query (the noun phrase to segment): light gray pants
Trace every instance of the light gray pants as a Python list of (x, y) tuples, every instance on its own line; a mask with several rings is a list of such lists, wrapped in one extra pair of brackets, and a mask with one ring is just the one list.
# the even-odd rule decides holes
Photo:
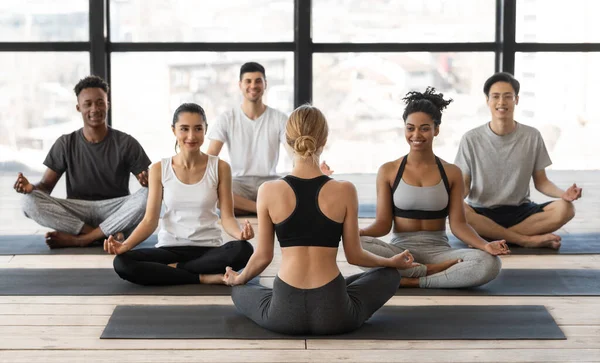
[(248, 176), (232, 177), (232, 190), (233, 194), (237, 195), (249, 200), (256, 201), (257, 197), (258, 188), (265, 182), (280, 179), (281, 177), (277, 175), (273, 176)]
[(445, 231), (421, 231), (417, 232), (394, 233), (391, 244), (372, 237), (361, 237), (362, 248), (381, 257), (391, 257), (408, 249), (417, 263), (426, 264), (439, 263), (454, 259), (462, 259), (462, 261), (443, 271), (426, 277), (426, 266), (422, 265), (418, 267), (399, 271), (402, 277), (419, 277), (419, 284), (421, 288), (462, 288), (479, 286), (487, 283), (496, 278), (501, 269), (501, 260), (497, 257), (477, 249), (453, 249), (448, 243), (448, 239)]
[(147, 188), (143, 187), (135, 193), (127, 196), (105, 200), (95, 201), (56, 198), (37, 190), (24, 196), (22, 203), (23, 212), (29, 218), (43, 226), (74, 235), (78, 235), (85, 224), (95, 228), (99, 226), (105, 236), (121, 232), (128, 236), (144, 217), (148, 192)]

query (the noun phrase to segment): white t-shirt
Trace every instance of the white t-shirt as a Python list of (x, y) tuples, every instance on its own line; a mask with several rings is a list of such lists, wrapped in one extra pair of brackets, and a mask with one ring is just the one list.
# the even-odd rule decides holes
[(220, 141), (227, 145), (230, 157), (230, 161), (233, 177), (246, 176), (276, 176), (276, 168), (279, 159), (280, 143), (285, 144), (285, 128), (288, 117), (282, 112), (267, 106), (265, 112), (255, 120), (249, 119), (244, 113), (240, 105), (220, 115), (216, 122), (208, 128), (208, 139)]

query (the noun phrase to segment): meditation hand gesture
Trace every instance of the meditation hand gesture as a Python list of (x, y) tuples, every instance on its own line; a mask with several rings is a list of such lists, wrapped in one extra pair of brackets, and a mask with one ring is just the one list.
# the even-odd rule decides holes
[(570, 187), (569, 187), (561, 197), (564, 200), (568, 202), (572, 202), (578, 199), (582, 196), (582, 188), (577, 187), (575, 183)]
[(124, 253), (130, 250), (129, 246), (122, 242), (120, 242), (111, 235), (106, 239), (104, 241), (104, 250), (110, 254), (119, 255)]
[(241, 229), (240, 236), (240, 240), (242, 240), (246, 241), (252, 239), (254, 236), (254, 232), (252, 226), (248, 220), (244, 220), (246, 221)]
[(137, 175), (136, 176), (139, 182), (143, 187), (147, 187), (148, 185), (148, 173), (147, 171), (143, 171)]
[(323, 174), (329, 176), (333, 174), (334, 172), (334, 171), (330, 169), (330, 168), (326, 163), (324, 160), (320, 165), (320, 169)]
[(405, 251), (390, 258), (391, 259), (393, 263), (393, 267), (402, 270), (407, 269), (418, 266), (421, 264), (414, 262), (414, 258), (410, 252), (408, 251), (410, 250), (405, 250)]
[(223, 281), (226, 285), (231, 286), (241, 285), (242, 283), (239, 279), (239, 273), (233, 270), (231, 267), (227, 266), (225, 274), (223, 276)]
[(500, 240), (498, 241), (489, 242), (489, 243), (485, 245), (484, 250), (484, 251), (489, 253), (490, 254), (495, 256), (498, 255), (507, 255), (511, 253), (511, 252), (508, 247), (505, 240)]
[(21, 173), (18, 173), (18, 177), (15, 183), (13, 188), (14, 188), (16, 192), (20, 193), (27, 194), (31, 193), (34, 189), (33, 185), (29, 183), (28, 179)]

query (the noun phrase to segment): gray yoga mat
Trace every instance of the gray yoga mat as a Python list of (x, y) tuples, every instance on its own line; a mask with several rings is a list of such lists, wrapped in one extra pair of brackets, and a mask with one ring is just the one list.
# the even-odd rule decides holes
[[(47, 246), (43, 235), (0, 235), (0, 255), (46, 255), (61, 254), (66, 255), (101, 254), (105, 254), (102, 243), (98, 242), (89, 247), (79, 247), (51, 249)], [(153, 234), (145, 241), (135, 248), (152, 248), (157, 242), (157, 235)]]
[(544, 306), (385, 306), (378, 311), (358, 330), (346, 334), (326, 336), (292, 336), (275, 333), (262, 328), (244, 316), (238, 313), (233, 305), (167, 306), (128, 305), (116, 307), (101, 337), (105, 339), (303, 339), (357, 339), (380, 340), (459, 340), (474, 339), (478, 340), (519, 339), (567, 339)]
[(232, 288), (222, 285), (199, 285), (157, 286), (140, 286), (123, 280), (111, 269), (19, 269), (0, 269), (0, 296), (64, 296), (68, 295), (79, 296), (126, 295), (164, 295), (187, 296), (203, 296), (230, 295)]
[[(176, 295), (183, 296), (230, 295), (230, 287), (219, 285), (150, 286), (139, 286), (123, 280), (111, 269), (22, 269), (0, 269), (0, 296), (59, 296), (72, 295), (76, 296), (87, 295)], [(400, 288), (396, 295), (432, 296), (462, 295), (473, 296), (485, 295), (500, 296), (600, 296), (600, 270), (549, 270), (508, 269), (502, 271), (498, 278), (482, 287), (467, 289), (424, 289)]]
[(461, 289), (430, 289), (408, 288), (399, 288), (396, 295), (415, 296), (478, 296), (482, 295), (493, 296), (600, 296), (600, 270), (570, 269), (503, 269), (496, 279), (480, 287)]
[[(508, 244), (512, 255), (547, 255), (570, 254), (600, 254), (600, 233), (573, 233), (562, 235), (561, 248), (557, 250), (546, 248), (525, 248), (512, 244)], [(449, 235), (449, 241), (452, 247), (457, 248), (469, 248), (467, 245), (452, 235)]]

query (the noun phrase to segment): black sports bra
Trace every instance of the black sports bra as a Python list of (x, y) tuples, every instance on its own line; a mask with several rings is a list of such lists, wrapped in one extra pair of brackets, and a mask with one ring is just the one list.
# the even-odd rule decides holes
[(318, 205), (318, 196), (321, 189), (324, 184), (332, 179), (324, 175), (311, 179), (302, 179), (289, 175), (283, 178), (291, 187), (296, 197), (296, 207), (289, 217), (283, 221), (275, 225), (275, 231), (281, 247), (302, 246), (317, 246), (337, 248), (342, 234), (343, 224), (334, 221), (323, 214)]

